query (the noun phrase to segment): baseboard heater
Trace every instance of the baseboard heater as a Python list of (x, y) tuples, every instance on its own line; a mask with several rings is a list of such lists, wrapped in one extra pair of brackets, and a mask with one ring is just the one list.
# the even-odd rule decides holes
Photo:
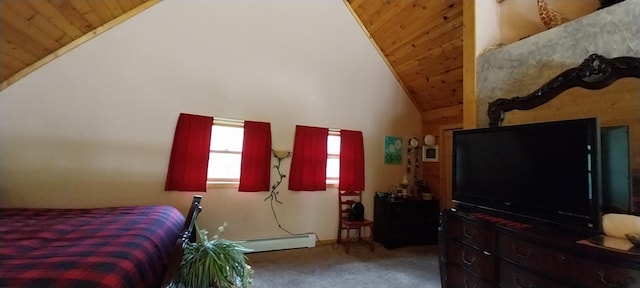
[(310, 233), (305, 234), (300, 234), (280, 237), (257, 239), (247, 240), (240, 245), (252, 250), (250, 253), (255, 252), (259, 252), (279, 250), (299, 248), (310, 248), (316, 246), (316, 242), (315, 235)]

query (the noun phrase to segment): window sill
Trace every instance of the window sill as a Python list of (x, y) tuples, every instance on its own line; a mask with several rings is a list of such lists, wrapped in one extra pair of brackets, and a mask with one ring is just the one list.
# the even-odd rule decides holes
[(224, 189), (233, 188), (239, 188), (239, 183), (214, 183), (208, 182), (206, 187), (209, 188), (226, 188)]
[[(234, 188), (239, 188), (239, 183), (235, 182), (227, 183), (216, 183), (208, 182), (206, 187), (209, 188), (221, 188), (225, 189)], [(338, 183), (327, 183), (326, 185), (327, 189), (331, 188), (336, 189), (338, 188)], [(268, 192), (270, 191), (266, 191), (264, 192)]]
[(328, 183), (326, 184), (327, 188), (333, 188), (337, 189), (338, 187), (338, 183)]

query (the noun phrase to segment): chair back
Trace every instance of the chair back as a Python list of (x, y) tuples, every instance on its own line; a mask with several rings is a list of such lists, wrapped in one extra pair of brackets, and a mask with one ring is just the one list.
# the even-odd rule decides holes
[(351, 208), (354, 203), (358, 202), (362, 202), (362, 191), (339, 191), (339, 215), (340, 219), (348, 219)]

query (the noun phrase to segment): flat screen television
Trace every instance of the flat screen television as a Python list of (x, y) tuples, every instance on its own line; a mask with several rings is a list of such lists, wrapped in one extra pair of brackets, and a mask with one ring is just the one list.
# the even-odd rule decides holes
[(452, 198), (459, 208), (469, 208), (502, 215), (507, 214), (514, 217), (518, 220), (555, 228), (587, 232), (601, 232), (601, 207), (600, 150), (600, 129), (596, 118), (572, 120), (454, 131), (453, 136), (453, 185)]

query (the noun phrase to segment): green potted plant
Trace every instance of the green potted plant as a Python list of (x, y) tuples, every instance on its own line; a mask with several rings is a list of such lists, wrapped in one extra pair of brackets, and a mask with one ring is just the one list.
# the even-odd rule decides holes
[(175, 283), (180, 287), (197, 288), (208, 288), (212, 287), (225, 288), (239, 287), (242, 288), (249, 287), (252, 282), (252, 269), (246, 262), (247, 259), (244, 252), (252, 251), (240, 245), (241, 242), (227, 240), (220, 237), (224, 230), (227, 224), (225, 223), (218, 228), (218, 233), (210, 239), (207, 237), (208, 231), (199, 228), (196, 222), (195, 229), (198, 233), (198, 238), (195, 243), (188, 242), (185, 246), (181, 265), (177, 275)]

